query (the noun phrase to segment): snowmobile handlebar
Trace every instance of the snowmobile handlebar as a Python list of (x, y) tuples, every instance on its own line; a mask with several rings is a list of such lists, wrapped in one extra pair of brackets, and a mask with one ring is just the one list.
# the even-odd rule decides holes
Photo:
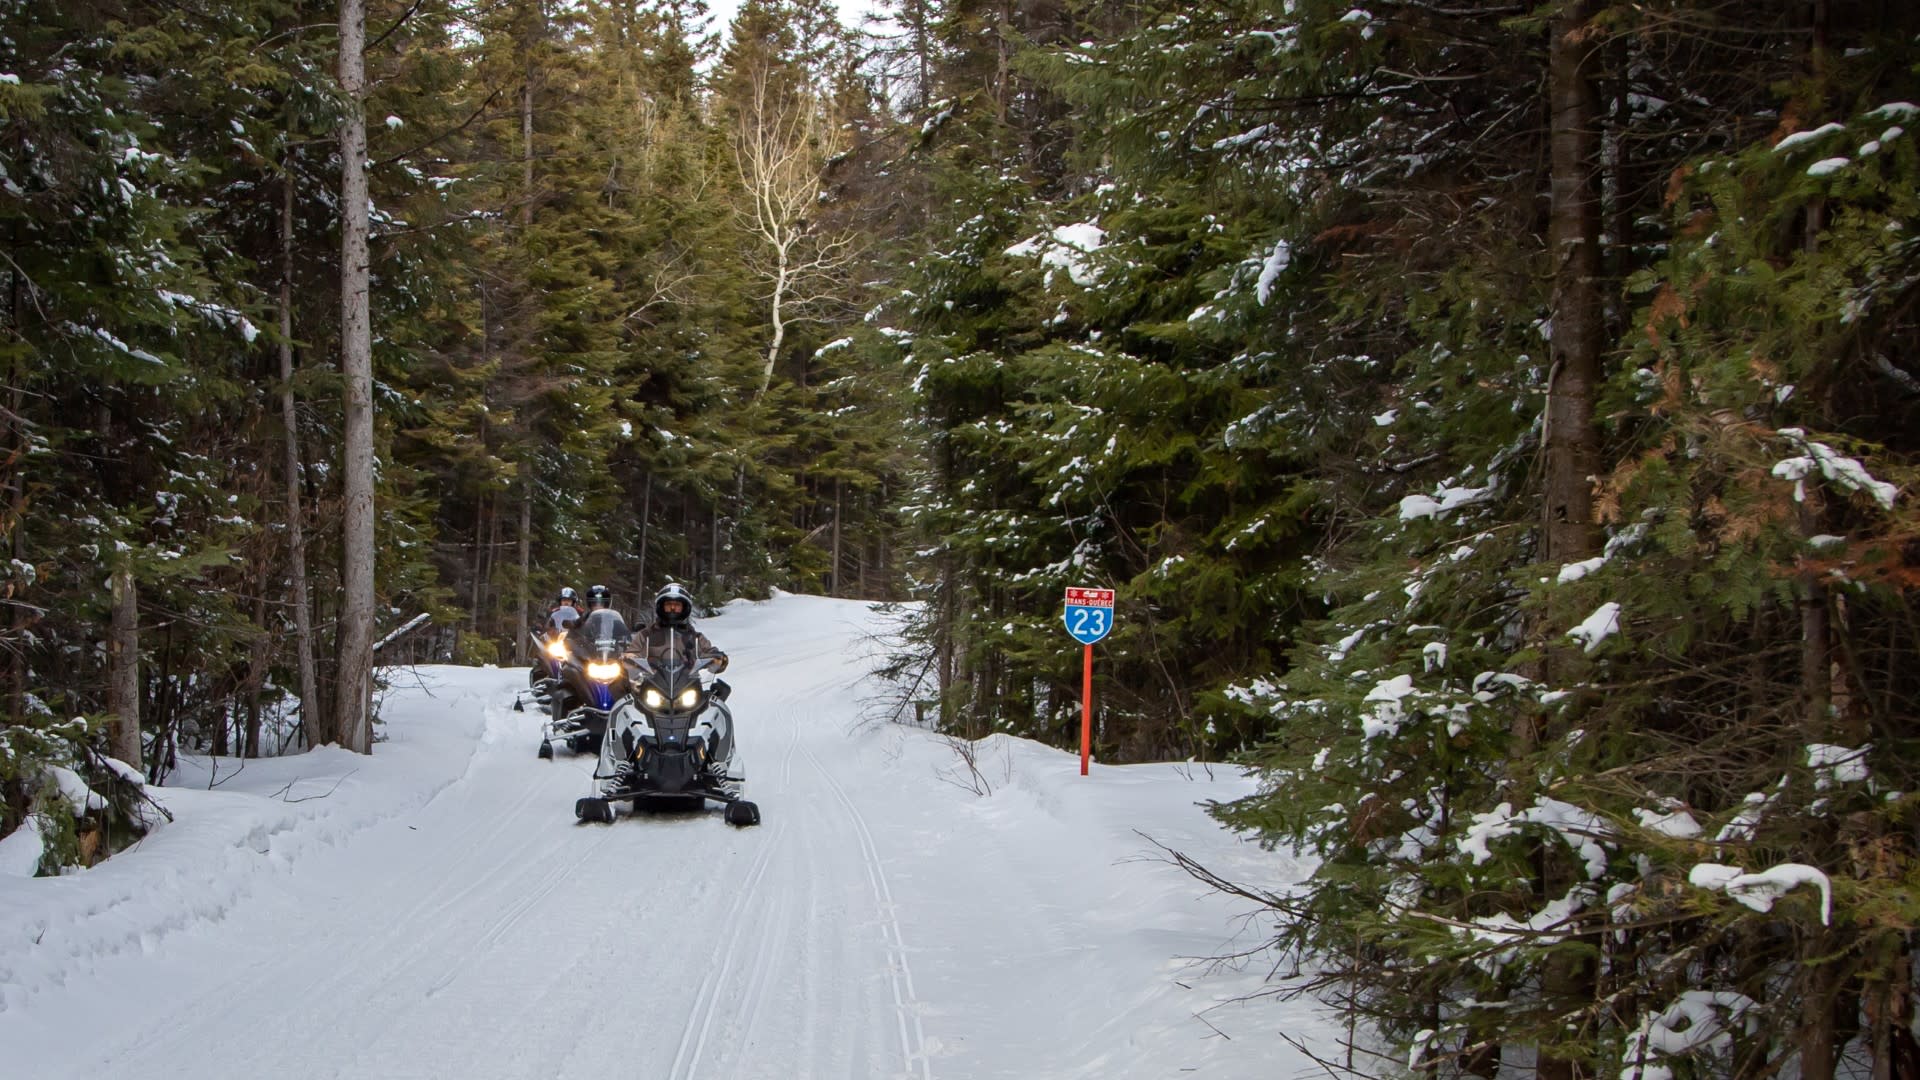
[[(635, 671), (644, 676), (653, 674), (659, 669), (650, 659), (643, 655), (635, 654), (627, 654), (625, 660)], [(694, 673), (711, 670), (718, 657), (710, 656), (699, 660), (690, 670)]]

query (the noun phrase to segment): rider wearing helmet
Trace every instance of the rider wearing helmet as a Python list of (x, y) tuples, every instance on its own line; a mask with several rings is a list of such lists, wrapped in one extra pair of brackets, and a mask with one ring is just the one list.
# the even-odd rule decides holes
[(586, 590), (586, 605), (580, 622), (575, 624), (569, 631), (569, 644), (580, 655), (585, 655), (594, 644), (585, 637), (589, 621), (599, 612), (608, 612), (620, 627), (619, 633), (626, 634), (625, 625), (618, 612), (613, 610), (613, 598), (611, 588), (601, 584), (595, 584)]
[(581, 602), (577, 593), (572, 587), (562, 587), (548, 613), (548, 625), (550, 629), (563, 630), (568, 628), (581, 617), (582, 611)]
[(659, 591), (654, 600), (654, 622), (634, 639), (635, 651), (641, 653), (652, 663), (663, 664), (677, 654), (679, 662), (686, 664), (710, 661), (711, 670), (717, 674), (727, 667), (727, 654), (715, 647), (708, 638), (693, 627), (691, 620), (693, 601), (686, 589), (677, 583), (670, 583)]

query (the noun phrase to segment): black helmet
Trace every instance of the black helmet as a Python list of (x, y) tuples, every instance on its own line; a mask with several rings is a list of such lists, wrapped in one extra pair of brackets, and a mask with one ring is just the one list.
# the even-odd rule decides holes
[(578, 607), (579, 600), (576, 590), (571, 587), (562, 587), (559, 592), (555, 602), (556, 606), (570, 603)]
[[(689, 620), (692, 609), (692, 598), (682, 585), (670, 583), (659, 591), (654, 600), (654, 608), (657, 621), (662, 625), (684, 625)], [(668, 603), (678, 601), (678, 609), (671, 613), (666, 610)]]
[(612, 592), (607, 586), (595, 584), (587, 590), (587, 603), (589, 610), (608, 609), (612, 607)]

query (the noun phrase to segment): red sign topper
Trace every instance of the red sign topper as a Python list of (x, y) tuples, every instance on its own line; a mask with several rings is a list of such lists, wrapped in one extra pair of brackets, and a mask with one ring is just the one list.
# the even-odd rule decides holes
[(1087, 775), (1091, 743), (1092, 679), (1093, 645), (1106, 637), (1112, 628), (1115, 602), (1115, 591), (1111, 589), (1080, 587), (1066, 587), (1065, 593), (1064, 621), (1069, 634), (1083, 645), (1082, 721), (1081, 744), (1081, 775)]

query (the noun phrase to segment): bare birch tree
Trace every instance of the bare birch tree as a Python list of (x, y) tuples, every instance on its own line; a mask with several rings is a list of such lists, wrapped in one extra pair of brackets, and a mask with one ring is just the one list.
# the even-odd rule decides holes
[(744, 73), (748, 99), (740, 104), (732, 147), (744, 194), (741, 219), (757, 243), (749, 265), (765, 285), (771, 333), (756, 398), (769, 388), (788, 325), (835, 298), (843, 275), (858, 253), (854, 231), (821, 231), (818, 221), (825, 165), (845, 148), (846, 138), (824, 98), (813, 87), (792, 82), (798, 71), (769, 56), (752, 57)]

